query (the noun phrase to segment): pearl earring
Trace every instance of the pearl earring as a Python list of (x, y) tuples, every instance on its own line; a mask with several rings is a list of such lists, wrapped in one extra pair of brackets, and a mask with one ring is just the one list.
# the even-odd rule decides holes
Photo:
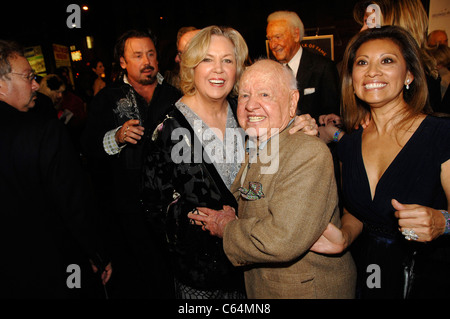
[(409, 79), (407, 80), (406, 89), (409, 90), (409, 86), (410, 80)]

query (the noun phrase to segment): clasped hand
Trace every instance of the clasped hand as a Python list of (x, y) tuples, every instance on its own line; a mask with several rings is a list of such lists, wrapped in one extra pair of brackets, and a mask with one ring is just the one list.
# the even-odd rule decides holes
[(223, 238), (224, 231), (225, 227), (229, 222), (237, 219), (237, 217), (234, 208), (224, 205), (222, 210), (215, 210), (203, 207), (197, 207), (194, 211), (189, 213), (188, 216), (193, 222), (193, 224), (201, 226), (204, 231), (209, 231), (211, 235)]
[[(100, 275), (103, 286), (104, 285), (108, 282), (110, 278), (112, 273), (112, 269), (111, 262), (109, 262), (105, 267), (105, 268)], [(93, 269), (93, 272), (96, 273), (98, 272), (98, 268), (97, 267), (93, 262), (94, 261), (90, 260), (92, 269)]]
[(302, 132), (308, 135), (313, 136), (314, 136), (318, 135), (319, 131), (318, 126), (315, 119), (313, 118), (308, 114), (303, 114), (295, 117), (294, 122), (292, 127), (289, 131), (290, 134), (293, 134), (299, 131), (304, 131)]

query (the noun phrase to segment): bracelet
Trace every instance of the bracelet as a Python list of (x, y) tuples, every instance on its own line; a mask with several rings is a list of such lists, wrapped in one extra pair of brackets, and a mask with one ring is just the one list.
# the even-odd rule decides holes
[(342, 130), (340, 129), (339, 129), (334, 133), (333, 137), (333, 141), (336, 142), (340, 141), (338, 139), (338, 138), (340, 134), (341, 132), (342, 134)]
[(445, 234), (449, 234), (450, 232), (450, 213), (449, 215), (448, 211), (441, 210), (441, 212), (444, 216), (446, 220), (445, 227), (444, 235)]

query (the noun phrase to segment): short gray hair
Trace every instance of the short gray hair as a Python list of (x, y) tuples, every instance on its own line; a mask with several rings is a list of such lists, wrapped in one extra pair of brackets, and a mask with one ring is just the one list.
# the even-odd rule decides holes
[(292, 70), (288, 67), (274, 60), (264, 57), (260, 57), (262, 58), (259, 58), (250, 66), (246, 68), (246, 70), (250, 68), (253, 65), (259, 63), (269, 63), (272, 68), (277, 72), (278, 72), (279, 76), (275, 77), (278, 79), (281, 79), (282, 83), (286, 86), (287, 89), (292, 90), (298, 90), (298, 87), (297, 80)]
[(302, 41), (305, 34), (304, 26), (303, 23), (297, 13), (296, 13), (292, 11), (277, 11), (272, 13), (268, 16), (267, 21), (268, 23), (272, 21), (282, 20), (286, 20), (291, 27), (294, 28), (298, 28), (299, 30), (300, 37), (300, 41)]
[(4, 79), (4, 78), (8, 79), (10, 78), (6, 75), (12, 72), (11, 68), (10, 59), (17, 56), (24, 57), (24, 52), (22, 47), (17, 43), (12, 41), (0, 40), (0, 79)]

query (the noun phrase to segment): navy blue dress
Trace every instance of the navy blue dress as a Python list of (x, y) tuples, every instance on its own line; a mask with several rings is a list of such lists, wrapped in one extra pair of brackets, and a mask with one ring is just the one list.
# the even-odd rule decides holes
[(447, 200), (440, 180), (441, 164), (450, 159), (450, 119), (427, 116), (384, 173), (378, 183), (373, 200), (362, 156), (361, 146), (362, 128), (341, 138), (338, 148), (338, 155), (342, 165), (342, 181), (344, 205), (350, 213), (361, 221), (364, 225), (362, 233), (352, 246), (352, 252), (358, 268), (358, 277), (357, 298), (429, 298), (450, 296), (450, 277), (447, 273), (450, 269), (450, 236), (444, 235), (429, 243), (421, 243), (405, 240), (398, 227), (398, 221), (394, 214), (395, 210), (390, 203), (393, 198), (404, 204), (417, 204), (439, 209), (447, 210)]

